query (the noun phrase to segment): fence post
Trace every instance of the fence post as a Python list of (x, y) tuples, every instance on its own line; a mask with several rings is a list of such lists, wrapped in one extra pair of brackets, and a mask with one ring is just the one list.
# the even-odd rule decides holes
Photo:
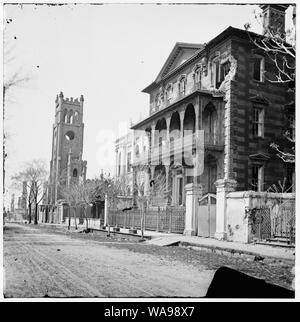
[(105, 195), (105, 205), (104, 205), (105, 207), (104, 212), (105, 210), (104, 215), (104, 226), (107, 226), (108, 212), (108, 197), (106, 193)]
[(156, 231), (159, 231), (159, 209), (158, 207), (157, 216), (157, 226)]
[(166, 208), (166, 213), (168, 210), (169, 214), (169, 233), (173, 232), (172, 231), (172, 209), (170, 209)]

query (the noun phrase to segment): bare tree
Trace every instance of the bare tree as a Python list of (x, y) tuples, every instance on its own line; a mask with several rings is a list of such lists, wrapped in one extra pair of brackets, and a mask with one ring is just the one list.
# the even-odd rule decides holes
[[(7, 97), (9, 93), (13, 94), (14, 89), (19, 87), (26, 83), (30, 79), (28, 75), (23, 73), (20, 68), (16, 70), (14, 67), (10, 67), (11, 63), (15, 60), (14, 52), (12, 43), (12, 39), (8, 39), (7, 32), (7, 26), (13, 22), (12, 19), (5, 19), (5, 26), (3, 34), (4, 35), (3, 48), (4, 46), (3, 59), (4, 72), (3, 77), (3, 124), (5, 120), (5, 106), (7, 102)], [(7, 157), (6, 146), (7, 136), (7, 132), (5, 131), (3, 126), (3, 193), (5, 193), (5, 162)], [(8, 72), (9, 68), (11, 71), (10, 73)]]
[(63, 197), (68, 204), (69, 207), (68, 212), (68, 230), (70, 230), (71, 224), (71, 211), (73, 211), (75, 227), (76, 231), (77, 229), (76, 214), (76, 210), (77, 208), (80, 204), (80, 202), (78, 194), (79, 189), (77, 188), (75, 184), (70, 184), (72, 185), (62, 187), (61, 189), (61, 193)]
[[(296, 68), (296, 53), (295, 30), (295, 24), (283, 34), (280, 30), (280, 26), (276, 27), (277, 26), (268, 27), (270, 26), (264, 26), (264, 37), (250, 32), (251, 24), (245, 24), (245, 28), (248, 32), (249, 38), (256, 48), (266, 56), (275, 68), (264, 75), (266, 80), (271, 83), (275, 83), (286, 84), (287, 90), (290, 94), (294, 103), (291, 104), (291, 108), (288, 114), (290, 118), (290, 122), (295, 122), (295, 90)], [(287, 142), (281, 145), (277, 143), (273, 142), (269, 145), (276, 150), (277, 156), (287, 163), (295, 163), (295, 136), (294, 129), (286, 130), (283, 135)], [(262, 13), (255, 13), (255, 16), (258, 21), (262, 21)], [(294, 16), (295, 14), (295, 7), (294, 9)]]
[(23, 170), (20, 171), (13, 176), (12, 177), (12, 181), (16, 184), (22, 185), (25, 181), (30, 192), (28, 201), (29, 217), (29, 221), (31, 224), (31, 208), (34, 204), (34, 224), (38, 224), (38, 206), (44, 196), (45, 191), (44, 191), (43, 187), (46, 180), (47, 173), (45, 163), (40, 160), (33, 160), (33, 161), (26, 163)]

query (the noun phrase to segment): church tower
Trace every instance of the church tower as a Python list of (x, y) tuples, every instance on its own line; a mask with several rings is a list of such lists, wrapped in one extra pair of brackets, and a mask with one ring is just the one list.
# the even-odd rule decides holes
[(48, 204), (56, 204), (62, 197), (60, 193), (60, 187), (66, 186), (72, 183), (77, 183), (86, 179), (86, 170), (87, 162), (82, 160), (84, 124), (83, 123), (83, 105), (84, 99), (81, 94), (80, 99), (64, 98), (62, 91), (55, 99), (55, 119), (53, 127), (52, 142), (52, 157), (50, 163), (50, 172), (48, 194)]

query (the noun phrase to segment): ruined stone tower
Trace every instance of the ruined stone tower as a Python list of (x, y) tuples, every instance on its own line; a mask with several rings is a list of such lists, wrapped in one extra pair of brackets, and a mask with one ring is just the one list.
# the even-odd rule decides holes
[(48, 191), (48, 204), (56, 204), (62, 197), (60, 192), (62, 187), (85, 180), (86, 176), (86, 168), (87, 162), (82, 160), (83, 144), (83, 134), (84, 130), (83, 117), (83, 105), (84, 99), (81, 94), (80, 99), (64, 98), (63, 94), (61, 91), (55, 101), (55, 121), (53, 126), (52, 143), (52, 157), (50, 163), (50, 173)]

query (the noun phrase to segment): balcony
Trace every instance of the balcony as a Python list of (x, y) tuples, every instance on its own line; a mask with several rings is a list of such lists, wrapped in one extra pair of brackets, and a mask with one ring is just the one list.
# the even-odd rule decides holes
[(184, 93), (180, 92), (174, 92), (173, 96), (172, 98), (168, 100), (165, 98), (163, 102), (161, 102), (160, 106), (157, 106), (155, 102), (150, 103), (150, 115), (152, 115), (156, 113), (161, 110), (162, 110), (175, 103), (178, 102), (189, 95), (195, 92), (202, 90), (203, 92), (207, 92), (209, 93), (210, 91), (201, 87), (201, 85), (198, 81), (198, 83), (194, 83), (193, 86), (187, 88)]
[[(182, 143), (182, 138), (171, 139), (170, 141), (162, 141), (160, 145), (156, 145), (150, 149), (152, 151), (147, 151), (135, 157), (133, 165), (135, 166), (142, 165), (156, 165), (163, 164), (168, 165), (172, 161), (181, 163), (182, 159), (182, 155), (183, 151), (185, 160), (192, 160), (195, 156), (197, 149), (201, 149), (201, 141), (197, 142), (195, 134), (191, 134), (183, 137), (183, 146)], [(224, 149), (224, 137), (220, 135), (210, 136), (206, 133), (204, 133), (204, 146), (202, 149), (222, 152)]]

